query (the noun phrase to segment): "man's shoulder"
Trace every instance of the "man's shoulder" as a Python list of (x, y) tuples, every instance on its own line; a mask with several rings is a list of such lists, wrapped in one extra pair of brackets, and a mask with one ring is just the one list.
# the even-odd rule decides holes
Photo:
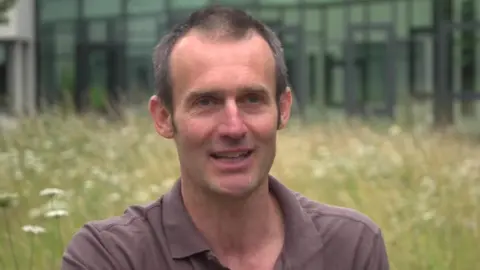
[(131, 233), (141, 233), (145, 231), (144, 229), (148, 224), (147, 220), (147, 216), (150, 211), (154, 209), (159, 209), (155, 211), (160, 211), (160, 201), (156, 201), (147, 204), (141, 205), (132, 205), (127, 208), (122, 215), (109, 217), (104, 219), (88, 221), (84, 226), (90, 227), (94, 229), (100, 233), (112, 233), (122, 231), (127, 231)]
[(132, 264), (136, 264), (135, 260), (138, 259), (137, 253), (152, 246), (154, 242), (149, 220), (151, 212), (155, 212), (155, 216), (161, 213), (160, 200), (152, 203), (144, 205), (132, 205), (121, 215), (99, 220), (93, 220), (85, 223), (72, 237), (65, 251), (63, 258), (63, 269), (73, 269), (77, 266), (83, 265), (84, 266), (93, 264), (110, 269), (118, 269), (125, 265)]
[(318, 229), (324, 229), (330, 227), (346, 228), (356, 227), (360, 230), (373, 234), (377, 234), (380, 233), (380, 228), (370, 217), (356, 209), (352, 208), (338, 206), (313, 200), (299, 193), (295, 193), (297, 199), (305, 215), (309, 217)]
[(296, 193), (296, 197), (301, 207), (304, 217), (306, 217), (307, 222), (311, 221), (316, 228), (318, 238), (321, 248), (323, 258), (325, 258), (324, 265), (328, 268), (337, 268), (341, 260), (341, 263), (345, 269), (367, 269), (382, 270), (389, 269), (387, 252), (381, 229), (370, 217), (356, 209), (332, 205), (315, 201), (300, 194)]

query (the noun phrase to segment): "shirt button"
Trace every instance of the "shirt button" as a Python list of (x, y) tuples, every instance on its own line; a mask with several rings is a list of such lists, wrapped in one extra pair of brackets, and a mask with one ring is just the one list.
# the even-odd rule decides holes
[(214, 252), (208, 251), (207, 254), (207, 259), (210, 261), (217, 261), (217, 259), (213, 253)]

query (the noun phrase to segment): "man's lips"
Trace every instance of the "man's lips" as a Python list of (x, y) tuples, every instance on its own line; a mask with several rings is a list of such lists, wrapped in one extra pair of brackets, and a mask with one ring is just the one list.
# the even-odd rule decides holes
[(219, 151), (211, 152), (210, 156), (212, 164), (217, 170), (224, 172), (236, 172), (245, 171), (253, 165), (253, 158), (254, 148), (242, 148), (240, 149), (231, 149)]
[(235, 159), (246, 158), (250, 156), (253, 153), (254, 149), (252, 148), (237, 148), (233, 149), (228, 149), (217, 151), (211, 151), (210, 156), (216, 159)]

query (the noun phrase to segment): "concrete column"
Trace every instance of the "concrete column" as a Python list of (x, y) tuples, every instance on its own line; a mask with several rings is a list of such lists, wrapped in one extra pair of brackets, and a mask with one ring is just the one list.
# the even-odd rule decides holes
[(23, 107), (23, 97), (24, 99), (23, 90), (23, 81), (22, 74), (24, 63), (23, 58), (23, 54), (22, 45), (19, 41), (11, 43), (9, 50), (8, 73), (9, 83), (8, 88), (11, 99), (12, 109), (12, 113), (17, 116), (23, 116), (24, 112)]
[(18, 41), (13, 43), (12, 43), (9, 49), (8, 74), (8, 87), (9, 95), (11, 98), (11, 109), (13, 114), (17, 116), (23, 116), (27, 115), (31, 116), (35, 115), (36, 111), (35, 76), (35, 53), (33, 44)]
[(23, 52), (24, 58), (24, 80), (25, 84), (24, 91), (24, 108), (27, 115), (32, 116), (36, 115), (36, 89), (35, 85), (36, 79), (36, 72), (35, 66), (36, 68), (35, 53), (35, 47), (33, 42), (29, 42), (24, 45), (24, 54)]

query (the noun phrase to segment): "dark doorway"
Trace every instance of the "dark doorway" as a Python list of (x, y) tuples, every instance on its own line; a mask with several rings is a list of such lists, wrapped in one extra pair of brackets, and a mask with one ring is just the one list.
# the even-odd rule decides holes
[(122, 47), (118, 45), (107, 43), (90, 43), (78, 45), (76, 55), (77, 61), (76, 78), (76, 87), (74, 99), (76, 108), (78, 112), (82, 112), (93, 109), (105, 112), (111, 112), (118, 113), (121, 89), (123, 88), (121, 77), (121, 65)]
[(432, 96), (432, 89), (428, 86), (432, 78), (425, 73), (426, 68), (432, 66), (433, 55), (432, 54), (433, 50), (429, 48), (434, 43), (433, 28), (429, 27), (418, 27), (410, 30), (410, 39), (408, 43), (409, 48), (408, 51), (408, 77), (409, 93), (411, 97), (418, 101), (422, 101), (429, 100)]
[(9, 108), (9, 96), (10, 96), (8, 88), (8, 48), (9, 50), (8, 45), (7, 43), (0, 43), (0, 111), (7, 111)]
[[(436, 90), (435, 96), (436, 102), (435, 109), (437, 113), (437, 118), (440, 122), (440, 115), (446, 114), (451, 116), (450, 123), (453, 123), (454, 114), (453, 105), (453, 101), (460, 101), (463, 116), (475, 117), (475, 104), (480, 98), (480, 91), (477, 90), (479, 83), (477, 73), (477, 56), (476, 47), (478, 43), (474, 36), (480, 31), (480, 22), (475, 21), (467, 23), (444, 23), (440, 29), (440, 38), (438, 64), (437, 62), (439, 74), (437, 83), (439, 86)], [(460, 66), (458, 67), (452, 64), (452, 46), (459, 46), (461, 49)], [(454, 76), (455, 68), (459, 68), (459, 77)], [(460, 34), (460, 39), (454, 40), (450, 37)]]
[[(348, 29), (349, 31), (345, 47), (345, 109), (348, 115), (377, 116), (385, 116), (393, 118), (394, 114), (396, 94), (395, 65), (395, 40), (393, 28), (391, 24), (371, 24), (367, 25), (353, 25)], [(374, 33), (377, 38), (373, 40), (365, 38)], [(359, 34), (364, 37), (359, 39)]]
[(284, 52), (285, 62), (288, 74), (288, 80), (300, 112), (303, 113), (308, 101), (309, 89), (304, 85), (309, 82), (305, 82), (304, 78), (308, 78), (308, 73), (306, 77), (304, 73), (306, 67), (309, 63), (305, 50), (302, 49), (302, 44), (301, 39), (303, 38), (301, 29), (297, 26), (288, 26), (278, 19), (277, 21), (270, 21), (266, 24), (275, 32), (282, 44)]
[[(477, 69), (476, 62), (477, 53), (476, 49), (478, 45), (476, 34), (477, 30), (475, 27), (464, 29), (461, 30), (460, 44), (461, 48), (461, 87), (463, 94), (470, 95), (476, 91), (476, 70)], [(476, 19), (475, 17), (476, 5), (474, 0), (466, 0), (462, 2), (461, 11), (461, 21), (465, 24), (474, 23)], [(461, 105), (461, 107), (463, 116), (475, 116), (475, 104), (473, 99), (463, 99)]]

